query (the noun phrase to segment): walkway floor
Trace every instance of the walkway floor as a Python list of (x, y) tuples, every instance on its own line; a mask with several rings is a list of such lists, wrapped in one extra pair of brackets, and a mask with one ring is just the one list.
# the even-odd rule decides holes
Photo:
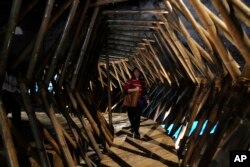
[(139, 138), (132, 135), (129, 128), (129, 124), (128, 119), (126, 114), (122, 114), (112, 114), (113, 122), (116, 133), (115, 138), (113, 144), (110, 149), (110, 153), (104, 156), (99, 166), (103, 166), (116, 167), (120, 166), (125, 167), (133, 166), (134, 167), (155, 167), (168, 166), (172, 167), (177, 166), (179, 161), (177, 155), (174, 145), (174, 141), (168, 136), (166, 134), (165, 130), (158, 124), (148, 119), (142, 118), (141, 121), (140, 131), (141, 137)]

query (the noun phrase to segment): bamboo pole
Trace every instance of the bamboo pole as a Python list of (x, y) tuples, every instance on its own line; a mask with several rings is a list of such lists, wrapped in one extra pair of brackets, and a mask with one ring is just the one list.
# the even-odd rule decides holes
[(157, 80), (156, 79), (153, 72), (152, 71), (149, 65), (147, 60), (149, 59), (147, 56), (147, 54), (143, 54), (142, 50), (143, 51), (144, 50), (140, 48), (136, 49), (138, 50), (138, 56), (141, 56), (137, 58), (142, 58), (140, 59), (144, 62), (143, 63), (148, 71), (149, 71), (150, 74), (153, 79), (153, 80)]
[(72, 23), (75, 18), (76, 11), (79, 3), (79, 0), (73, 0), (69, 14), (62, 34), (58, 45), (55, 53), (52, 59), (48, 73), (47, 77), (45, 81), (45, 85), (48, 85), (52, 77), (56, 67), (56, 65), (59, 59), (62, 55), (62, 50), (65, 45), (65, 43), (67, 39), (69, 31), (71, 27)]
[(242, 2), (240, 1), (234, 0), (229, 1), (233, 3), (233, 8), (235, 11), (235, 15), (243, 21), (244, 21), (245, 24), (249, 27), (250, 27), (250, 19), (249, 21), (250, 14), (250, 10), (248, 6)]
[(37, 151), (39, 155), (40, 159), (41, 166), (44, 167), (50, 167), (51, 165), (50, 163), (42, 140), (42, 136), (38, 126), (38, 122), (36, 117), (35, 114), (34, 109), (33, 109), (31, 100), (28, 94), (26, 86), (22, 80), (19, 80), (21, 93), (25, 108), (26, 108), (26, 111), (29, 118), (29, 121), (34, 138), (37, 146)]
[(48, 142), (59, 156), (61, 156), (61, 151), (57, 143), (48, 131), (47, 129), (43, 128), (42, 131), (43, 136)]
[(246, 64), (250, 65), (250, 46), (246, 46), (248, 45), (242, 39), (244, 38), (243, 33), (243, 32), (242, 28), (236, 25), (236, 20), (233, 16), (231, 12), (229, 14), (223, 5), (220, 1), (216, 1), (212, 0), (212, 2), (216, 8), (220, 13), (224, 21), (228, 28), (232, 38), (233, 38), (235, 44), (238, 48), (244, 58), (246, 62)]
[(163, 84), (163, 79), (156, 64), (157, 64), (154, 58), (154, 55), (150, 53), (150, 52), (146, 46), (146, 45), (142, 48), (140, 49), (144, 50), (145, 55), (146, 59), (147, 57), (152, 66), (155, 72), (154, 77), (151, 77), (155, 79), (156, 76)]
[(58, 45), (59, 35), (52, 45), (45, 54), (46, 55), (42, 62), (39, 65), (34, 75), (34, 80), (40, 80), (38, 79), (42, 76), (40, 75), (44, 75), (44, 71), (46, 68), (46, 66), (50, 60), (53, 54), (56, 49), (57, 43)]
[[(170, 73), (173, 77), (178, 85), (179, 85), (179, 82), (177, 78), (175, 77), (176, 73), (176, 68), (180, 68), (180, 66), (178, 61), (174, 55), (173, 51), (167, 46), (166, 42), (163, 38), (159, 33), (158, 30), (155, 36), (154, 34), (154, 36), (155, 38), (162, 51), (162, 52), (165, 56), (167, 60), (167, 65), (169, 68)], [(164, 47), (167, 51), (166, 53), (164, 49)], [(175, 69), (174, 67), (175, 65)]]
[(86, 96), (86, 94), (82, 94), (83, 97), (87, 100), (88, 104), (92, 104), (93, 108), (93, 109), (95, 112), (96, 118), (95, 116), (96, 120), (97, 124), (98, 124), (100, 129), (104, 136), (108, 144), (111, 145), (112, 143), (112, 141), (114, 137), (111, 133), (111, 131), (113, 128), (113, 126), (107, 126), (105, 118), (103, 116), (98, 109), (95, 103), (93, 103), (94, 99), (89, 96)]
[(131, 77), (131, 75), (125, 62), (122, 62), (122, 64), (125, 69), (126, 73), (129, 77), (130, 79)]
[[(181, 43), (178, 39), (174, 31), (171, 28), (170, 29), (168, 24), (163, 24), (166, 26), (167, 30), (169, 33), (170, 39), (171, 39), (173, 43), (179, 51), (181, 58), (182, 56), (182, 61), (184, 61), (186, 65), (189, 70), (191, 75), (193, 76), (194, 82), (195, 83), (200, 84), (200, 82), (197, 77), (197, 73), (195, 72), (191, 63), (190, 56), (187, 55), (187, 49), (184, 48), (183, 44), (181, 44)], [(160, 27), (160, 30), (163, 31), (160, 25), (157, 26)]]
[(100, 72), (101, 68), (100, 70), (101, 66), (100, 68), (101, 65), (99, 63), (98, 68), (99, 79), (100, 81), (103, 89), (104, 87), (104, 83), (101, 71)]
[(146, 42), (148, 45), (153, 54), (156, 61), (159, 65), (164, 75), (164, 78), (166, 78), (168, 82), (168, 83), (171, 87), (172, 83), (166, 71), (161, 62), (154, 49), (150, 42), (147, 40), (146, 41)]
[[(197, 88), (196, 86), (194, 93), (193, 92), (192, 97), (189, 103), (188, 110), (188, 112), (191, 112), (193, 107), (194, 107), (196, 99), (199, 95), (200, 89), (201, 89), (199, 85)], [(180, 144), (179, 150), (178, 151), (180, 155), (183, 151), (184, 151), (186, 142), (188, 140), (186, 131), (184, 132), (186, 135), (184, 135), (182, 140)]]
[(72, 156), (65, 140), (63, 132), (59, 123), (55, 116), (55, 112), (53, 107), (51, 103), (50, 105), (49, 103), (46, 96), (46, 91), (44, 87), (41, 87), (41, 93), (44, 104), (48, 115), (51, 120), (52, 123), (56, 133), (62, 154), (64, 157), (68, 167), (76, 166), (75, 165), (75, 164)]
[[(32, 0), (29, 4), (25, 5), (23, 9), (22, 8), (22, 13), (20, 13), (20, 16), (16, 19), (18, 19), (17, 22), (17, 24), (19, 24), (27, 14), (28, 13), (33, 9), (33, 7), (37, 4), (38, 0)], [(7, 31), (8, 27), (8, 23), (4, 25), (5, 26), (0, 27), (0, 33)]]
[(139, 62), (137, 57), (134, 57), (134, 60), (138, 66), (138, 67), (145, 79), (148, 85), (150, 85), (150, 83), (147, 77), (147, 76), (144, 71), (140, 63)]
[(32, 146), (22, 135), (19, 131), (12, 123), (13, 122), (8, 119), (8, 125), (10, 126), (11, 132), (18, 143), (20, 147), (24, 148), (28, 155), (31, 155), (32, 160), (38, 165), (39, 164), (40, 164), (39, 156), (38, 156), (36, 151)]
[(196, 83), (195, 77), (193, 75), (191, 71), (186, 62), (185, 62), (180, 54), (180, 52), (176, 47), (174, 43), (170, 37), (169, 34), (166, 34), (167, 32), (166, 33), (160, 25), (159, 30), (160, 30), (159, 32), (160, 34), (158, 35), (162, 35), (166, 41), (173, 51), (174, 54), (176, 54), (172, 56), (176, 58), (177, 58), (177, 59), (183, 67), (185, 70), (185, 71), (191, 80), (195, 83)]
[[(170, 50), (166, 51), (165, 44), (165, 42), (162, 36), (157, 35), (157, 33), (155, 34), (154, 35), (155, 40), (156, 40), (161, 52), (163, 53), (161, 54), (165, 57), (166, 61), (166, 68), (168, 69), (170, 77), (169, 75), (169, 77), (173, 83), (174, 84), (179, 84), (179, 81), (176, 79), (175, 74), (176, 76), (175, 72), (176, 73), (174, 69), (174, 62), (175, 63), (176, 63), (175, 67), (176, 66), (178, 67), (177, 63), (178, 63), (176, 59), (172, 59), (171, 61), (171, 58), (174, 57), (170, 55), (173, 54), (168, 51)], [(173, 81), (174, 79), (175, 81), (175, 82)]]
[(48, 0), (47, 3), (47, 5), (44, 14), (42, 22), (38, 34), (37, 32), (37, 37), (34, 46), (31, 56), (31, 59), (29, 64), (28, 69), (26, 76), (27, 80), (28, 78), (29, 83), (32, 79), (34, 71), (37, 61), (38, 57), (42, 44), (42, 42), (46, 33), (50, 19), (51, 15), (55, 0)]
[(100, 134), (100, 131), (97, 126), (97, 125), (89, 111), (86, 105), (83, 101), (79, 93), (77, 91), (75, 94), (76, 99), (80, 106), (82, 110), (85, 114), (91, 125), (94, 131), (97, 135), (99, 138)]
[[(192, 60), (199, 61), (195, 64), (198, 64), (200, 69), (202, 69), (202, 72), (205, 73), (205, 67), (203, 62), (202, 61), (201, 55), (198, 49), (193, 41), (194, 41), (193, 39), (182, 22), (177, 16), (177, 15), (173, 13), (175, 12), (170, 12), (170, 13), (175, 19), (175, 21), (180, 29), (180, 30), (185, 38), (187, 42), (187, 43), (191, 50), (193, 54), (194, 55), (192, 56), (188, 56), (192, 58), (194, 56), (195, 57), (197, 57)], [(162, 18), (164, 19), (163, 15)], [(166, 7), (168, 7), (167, 5)], [(169, 8), (168, 10), (170, 10)]]
[[(207, 147), (199, 163), (199, 165), (203, 165), (211, 161), (217, 149), (215, 148), (217, 148), (230, 124), (230, 119), (228, 119), (229, 115), (230, 117), (232, 113), (235, 112), (235, 107), (239, 105), (241, 101), (242, 100), (240, 100), (246, 89), (246, 87), (241, 87), (238, 91), (236, 87), (233, 87), (233, 91), (229, 96), (224, 104), (222, 111), (219, 116), (218, 122), (219, 121), (217, 129), (217, 133), (215, 133), (214, 140), (212, 143), (211, 141), (207, 144), (209, 144), (209, 147)], [(223, 121), (223, 125), (222, 123)]]
[[(200, 159), (202, 149), (204, 149), (204, 146), (208, 138), (210, 133), (210, 129), (217, 123), (218, 119), (219, 113), (222, 109), (223, 105), (223, 103), (228, 96), (229, 91), (231, 88), (230, 89), (230, 84), (226, 84), (222, 85), (215, 85), (215, 87), (214, 94), (215, 92), (214, 98), (215, 96), (214, 104), (212, 107), (210, 114), (209, 112), (208, 122), (205, 130), (203, 135), (202, 135), (200, 139), (196, 144), (195, 149), (192, 154), (190, 161), (189, 159), (189, 164), (191, 165), (198, 162), (196, 161)], [(223, 90), (220, 90), (219, 86), (223, 88)], [(227, 83), (226, 81), (223, 82)]]
[[(185, 17), (189, 20), (189, 22), (193, 25), (194, 29), (200, 37), (206, 46), (210, 53), (213, 53), (212, 45), (209, 42), (207, 38), (199, 27), (198, 24), (193, 16), (186, 6), (182, 0), (170, 0), (172, 4), (174, 4), (179, 10), (179, 11), (183, 12)], [(169, 2), (165, 0), (165, 5), (167, 5), (170, 3), (166, 4), (166, 2)]]
[(82, 65), (83, 60), (85, 55), (85, 53), (87, 49), (90, 39), (96, 19), (99, 12), (99, 7), (96, 7), (93, 14), (91, 18), (91, 22), (90, 22), (86, 36), (83, 44), (81, 50), (76, 66), (75, 71), (74, 69), (74, 73), (71, 84), (71, 89), (73, 90), (75, 88), (80, 69)]
[[(95, 23), (95, 27), (94, 25), (91, 37), (94, 39), (100, 39), (96, 41), (94, 40), (90, 40), (90, 42), (88, 48), (93, 48), (89, 50), (88, 49), (85, 55), (85, 61), (83, 61), (82, 67), (80, 70), (80, 75), (86, 76), (88, 77), (81, 77), (77, 78), (80, 80), (77, 83), (76, 90), (79, 90), (88, 86), (91, 77), (89, 74), (93, 72), (94, 72), (94, 70), (88, 71), (88, 69), (94, 69), (91, 67), (96, 66), (98, 60), (98, 56), (93, 56), (99, 54), (99, 50), (98, 49), (104, 42), (104, 38), (105, 34), (104, 33), (105, 29), (105, 25), (103, 21), (103, 17), (101, 14), (100, 17), (97, 17)], [(102, 31), (97, 31), (100, 30)]]
[[(107, 78), (107, 76), (104, 70), (100, 68), (100, 72), (101, 72), (103, 76)], [(111, 88), (110, 88), (112, 91), (112, 87), (117, 88), (113, 81), (112, 82), (112, 77), (111, 80)], [(105, 86), (108, 86), (106, 85), (108, 84), (104, 83)], [(115, 74), (111, 73), (109, 74), (113, 75)]]
[(185, 152), (185, 157), (183, 159), (182, 164), (185, 165), (189, 165), (189, 164), (188, 160), (189, 161), (193, 154), (192, 154), (195, 148), (197, 141), (199, 141), (198, 138), (200, 132), (206, 120), (205, 121), (207, 114), (208, 110), (203, 112), (201, 118), (199, 120), (198, 125), (194, 132), (192, 133), (194, 133), (190, 140), (189, 140), (186, 153)]
[(123, 89), (122, 84), (117, 71), (116, 66), (114, 62), (111, 62), (113, 68), (118, 82), (119, 86), (122, 92)]
[[(195, 145), (194, 141), (195, 142), (193, 138), (196, 138), (198, 134), (197, 132), (195, 135), (196, 137), (191, 138), (189, 141), (188, 145), (188, 149), (182, 162), (183, 166), (189, 165), (188, 164), (188, 163), (190, 159), (192, 156), (192, 152), (195, 146)], [(200, 127), (201, 128), (203, 124), (201, 124), (202, 120), (204, 124), (204, 121), (206, 121), (200, 118), (199, 119), (199, 127), (198, 126), (194, 133), (198, 131), (199, 130), (201, 130), (198, 128)], [(208, 94), (207, 94), (203, 100), (206, 100), (208, 96)], [(190, 128), (188, 126), (186, 132), (190, 133), (189, 132), (191, 131), (187, 130)], [(204, 111), (203, 114), (204, 116), (204, 112), (208, 112), (209, 111)], [(212, 99), (207, 99), (210, 100), (214, 100)], [(198, 115), (198, 114), (199, 113), (195, 114)]]
[[(92, 166), (91, 161), (88, 156), (87, 154), (86, 156), (86, 150), (83, 150), (83, 147), (81, 143), (79, 138), (81, 135), (79, 137), (77, 133), (76, 133), (74, 128), (77, 128), (78, 130), (78, 132), (80, 132), (80, 128), (79, 130), (78, 127), (71, 118), (69, 114), (65, 110), (66, 103), (64, 98), (62, 97), (65, 97), (61, 91), (60, 92), (57, 86), (57, 97), (60, 104), (60, 107), (64, 117), (65, 117), (68, 123), (69, 128), (71, 131), (74, 137), (75, 141), (74, 142), (71, 138), (63, 128), (62, 128), (64, 131), (64, 135), (68, 137), (65, 137), (68, 139), (76, 151), (78, 149), (80, 150), (80, 154), (85, 161), (87, 165), (88, 166)], [(84, 139), (86, 138), (81, 138)]]
[(136, 45), (137, 44), (126, 41), (122, 40), (114, 40), (108, 39), (107, 41), (108, 45), (113, 44), (114, 45), (118, 45), (126, 47), (136, 47)]
[[(16, 69), (22, 62), (30, 53), (34, 47), (34, 45), (36, 41), (37, 38), (33, 38), (22, 52), (20, 56), (15, 61), (12, 65), (11, 67), (12, 69)], [(53, 16), (50, 21), (48, 25), (48, 28), (46, 29), (50, 29), (54, 24), (57, 20), (68, 7), (71, 3), (71, 1), (66, 1), (60, 8)]]
[(122, 66), (122, 62), (125, 60), (122, 61), (118, 63), (117, 64), (122, 75), (123, 81), (124, 83), (127, 79), (124, 72), (125, 72), (123, 67)]
[(208, 14), (209, 13), (204, 12), (203, 8), (204, 8), (201, 3), (202, 2), (191, 0), (191, 3), (197, 12), (203, 23), (207, 29), (210, 35), (210, 36), (214, 43), (214, 46), (219, 55), (223, 62), (230, 74), (234, 81), (235, 80), (236, 80), (240, 74), (240, 73), (239, 69), (235, 66), (235, 62), (234, 60), (225, 47), (221, 40), (218, 36), (215, 25)]
[(1, 88), (4, 81), (4, 80), (6, 69), (8, 62), (8, 56), (10, 48), (12, 42), (13, 36), (16, 26), (20, 9), (21, 8), (22, 0), (14, 0), (12, 3), (12, 5), (10, 13), (9, 20), (6, 33), (5, 34), (3, 44), (1, 48), (0, 55), (0, 86)]
[(9, 167), (19, 167), (19, 163), (17, 158), (16, 149), (15, 149), (11, 133), (10, 128), (8, 123), (8, 119), (6, 113), (2, 100), (2, 97), (0, 97), (0, 127), (3, 144), (5, 149), (6, 153), (7, 162)]
[(62, 73), (59, 79), (59, 87), (61, 87), (63, 83), (63, 81), (65, 77), (68, 67), (69, 69), (71, 59), (75, 52), (77, 42), (85, 19), (88, 8), (89, 8), (90, 0), (87, 0), (84, 5), (84, 7), (81, 14), (81, 17), (80, 17), (78, 25), (73, 38), (71, 46), (67, 55), (67, 56), (64, 67), (63, 68)]
[(88, 137), (91, 142), (93, 148), (97, 154), (100, 159), (102, 159), (102, 155), (103, 156), (99, 149), (98, 145), (93, 135), (90, 130), (91, 129), (87, 123), (86, 123), (84, 118), (81, 116), (80, 115), (77, 111), (78, 107), (77, 106), (77, 101), (74, 96), (70, 90), (68, 86), (66, 86), (66, 90), (70, 99), (70, 100), (73, 105), (73, 107), (78, 115), (79, 118), (83, 126), (83, 127), (85, 130)]

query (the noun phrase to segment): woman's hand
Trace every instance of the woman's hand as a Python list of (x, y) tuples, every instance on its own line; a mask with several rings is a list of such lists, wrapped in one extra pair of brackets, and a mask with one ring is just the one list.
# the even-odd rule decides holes
[(140, 90), (139, 87), (136, 87), (134, 90), (135, 92)]
[(140, 90), (139, 87), (134, 87), (136, 88), (128, 89), (128, 91), (129, 93), (136, 92)]

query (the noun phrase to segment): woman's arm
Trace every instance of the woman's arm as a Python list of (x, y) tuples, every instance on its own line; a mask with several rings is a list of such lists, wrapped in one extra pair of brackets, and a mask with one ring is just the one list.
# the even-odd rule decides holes
[(135, 87), (137, 88), (131, 88), (126, 91), (129, 93), (130, 93), (134, 92), (139, 91), (139, 87)]
[(139, 91), (139, 87), (134, 87), (131, 82), (131, 80), (129, 80), (125, 83), (124, 88), (124, 92), (126, 93), (130, 93), (134, 92)]

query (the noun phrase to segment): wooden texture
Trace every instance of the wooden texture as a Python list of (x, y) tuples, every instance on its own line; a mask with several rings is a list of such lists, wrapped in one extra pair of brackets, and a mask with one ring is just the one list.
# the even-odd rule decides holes
[(110, 152), (106, 155), (104, 157), (99, 165), (100, 166), (110, 166), (114, 167), (123, 166), (131, 166), (144, 167), (157, 166), (157, 167), (164, 166), (172, 166), (170, 167), (178, 166), (179, 161), (177, 155), (174, 144), (173, 140), (168, 136), (167, 136), (165, 131), (160, 125), (156, 123), (151, 120), (143, 118), (141, 120), (141, 125), (140, 130), (141, 138), (134, 137), (131, 133), (128, 128), (129, 124), (127, 116), (123, 113), (117, 114), (117, 113), (113, 115), (113, 121), (116, 131), (116, 135), (113, 144), (110, 149)]

